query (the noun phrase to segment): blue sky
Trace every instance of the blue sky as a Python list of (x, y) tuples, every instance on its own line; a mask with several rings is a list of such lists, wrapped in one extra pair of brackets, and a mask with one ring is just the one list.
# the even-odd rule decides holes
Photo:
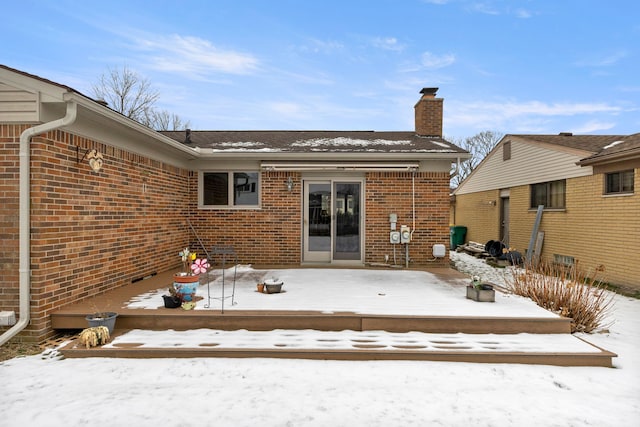
[(0, 28), (0, 63), (73, 87), (91, 97), (91, 86), (106, 69), (125, 65), (148, 78), (161, 95), (158, 106), (190, 120), (192, 129), (269, 130), (414, 130), (413, 109), (422, 87), (439, 87), (438, 96), (444, 98), (444, 134), (450, 138), (465, 138), (487, 129), (505, 133), (559, 133), (627, 134), (640, 132), (640, 2), (616, 0), (328, 0), (90, 1), (3, 1), (4, 23)]

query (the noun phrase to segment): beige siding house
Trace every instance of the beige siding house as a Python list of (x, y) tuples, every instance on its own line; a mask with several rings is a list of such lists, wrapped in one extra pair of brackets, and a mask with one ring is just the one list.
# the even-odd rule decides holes
[(640, 265), (634, 260), (640, 252), (640, 197), (637, 184), (640, 179), (640, 134), (628, 135), (576, 135), (562, 133), (558, 135), (505, 135), (492, 151), (453, 193), (451, 219), (455, 225), (467, 227), (466, 240), (485, 243), (491, 240), (499, 240), (523, 253), (528, 249), (538, 206), (545, 205), (539, 230), (544, 233), (541, 256), (545, 259), (564, 264), (578, 263), (586, 269), (604, 267), (606, 279), (613, 284), (640, 289)]

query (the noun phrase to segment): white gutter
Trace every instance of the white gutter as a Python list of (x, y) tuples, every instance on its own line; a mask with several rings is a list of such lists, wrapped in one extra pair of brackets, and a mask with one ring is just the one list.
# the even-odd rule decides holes
[(26, 129), (20, 136), (19, 162), (19, 303), (20, 307), (19, 320), (15, 325), (0, 336), (0, 347), (28, 326), (30, 319), (30, 280), (31, 276), (30, 265), (30, 187), (30, 143), (32, 137), (61, 127), (67, 126), (75, 122), (77, 115), (77, 104), (74, 100), (67, 103), (66, 115), (62, 118)]

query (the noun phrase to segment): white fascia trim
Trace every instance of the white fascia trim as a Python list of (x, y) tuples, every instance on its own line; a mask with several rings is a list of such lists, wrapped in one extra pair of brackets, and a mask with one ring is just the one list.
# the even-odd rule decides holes
[(261, 169), (268, 171), (317, 171), (328, 170), (351, 171), (411, 171), (418, 170), (419, 166), (419, 162), (396, 162), (392, 163), (386, 162), (333, 162), (329, 163), (323, 162), (261, 162)]
[(64, 100), (73, 100), (83, 107), (96, 113), (106, 117), (138, 132), (153, 138), (160, 142), (180, 151), (194, 159), (200, 157), (200, 154), (194, 149), (183, 144), (156, 131), (114, 111), (82, 96), (68, 91), (64, 96)]

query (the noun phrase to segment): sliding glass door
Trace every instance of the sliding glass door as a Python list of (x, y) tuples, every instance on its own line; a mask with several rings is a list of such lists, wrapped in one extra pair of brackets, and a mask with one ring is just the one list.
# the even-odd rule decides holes
[(304, 180), (303, 225), (303, 258), (304, 262), (361, 261), (362, 257), (362, 185), (362, 181), (336, 180)]

